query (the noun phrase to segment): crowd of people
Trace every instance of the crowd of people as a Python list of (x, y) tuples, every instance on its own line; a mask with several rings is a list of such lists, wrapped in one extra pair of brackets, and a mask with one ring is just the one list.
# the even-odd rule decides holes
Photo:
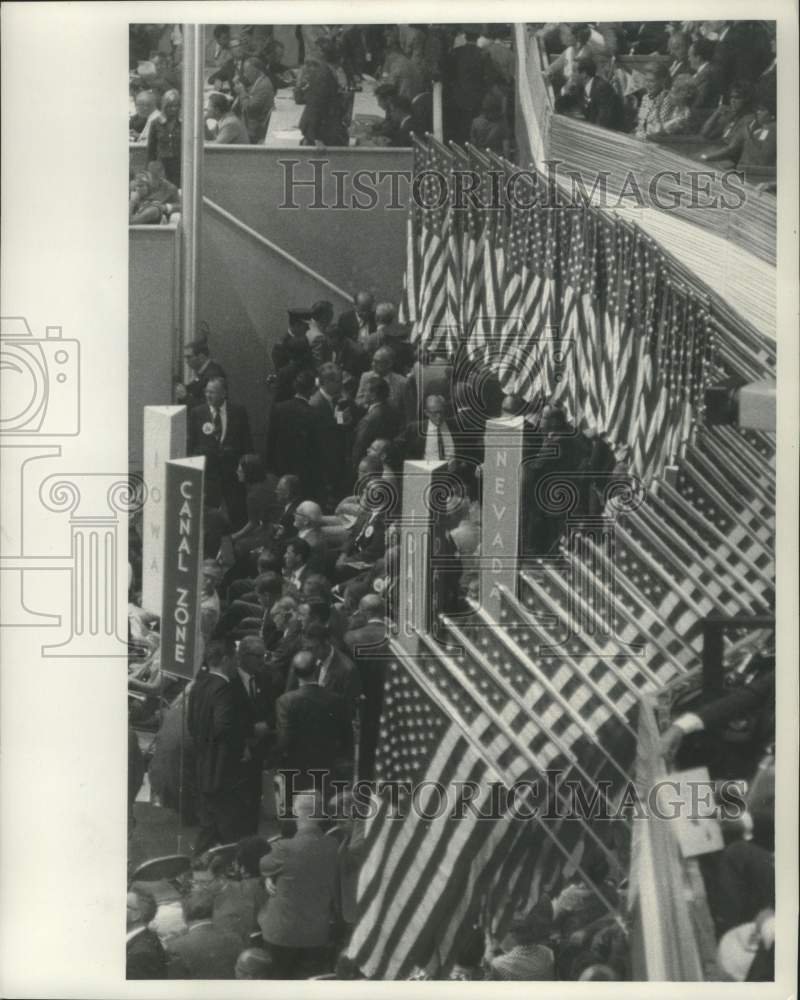
[(671, 22), (647, 21), (541, 25), (537, 30), (548, 60), (546, 73), (556, 95), (556, 111), (581, 116), (594, 125), (630, 133), (645, 141), (664, 141), (673, 137), (693, 141), (692, 156), (740, 169), (752, 181), (772, 187), (776, 162), (776, 39), (774, 22), (753, 21)]

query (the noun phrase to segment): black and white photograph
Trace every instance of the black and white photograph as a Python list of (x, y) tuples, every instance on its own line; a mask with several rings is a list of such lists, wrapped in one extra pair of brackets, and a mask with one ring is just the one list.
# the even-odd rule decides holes
[[(172, 981), (301, 980), (317, 996), (332, 982), (454, 983), (615, 983), (621, 994), (642, 984), (704, 983), (762, 998), (796, 981), (797, 949), (797, 197), (797, 6), (731, 5), (732, 20), (659, 20), (527, 21), (540, 7), (264, 4), (103, 4), (96, 32), (113, 34), (116, 72), (95, 77), (103, 99), (56, 72), (47, 77), (81, 153), (21, 179), (16, 152), (4, 150), (5, 273), (2, 305), (3, 503), (4, 780), (24, 794), (23, 770), (40, 759), (47, 786), (79, 771), (77, 819), (49, 799), (36, 836), (18, 829), (3, 880), (23, 850), (56, 852), (76, 883), (114, 857), (89, 918), (117, 928), (118, 947), (102, 950), (113, 996), (179, 996)], [(13, 189), (109, 228), (120, 258), (82, 241), (61, 258), (75, 298), (106, 332), (83, 336), (67, 307), (35, 308), (34, 262), (52, 255)], [(35, 945), (13, 928), (17, 882), (3, 909), (3, 953)], [(26, 25), (4, 7), (4, 61)], [(4, 108), (31, 93), (4, 65)], [(452, 18), (439, 23), (389, 23), (414, 9)], [(89, 5), (50, 4), (66, 26)], [(17, 116), (4, 125), (4, 147), (24, 138)], [(78, 74), (98, 46), (88, 26)], [(307, 23), (321, 14), (356, 17), (357, 23)], [(486, 13), (518, 17), (507, 22), (459, 22)], [(575, 3), (546, 14), (604, 13)], [(106, 713), (93, 677), (117, 698)], [(89, 816), (107, 809), (111, 839)], [(9, 985), (26, 989), (17, 958)], [(20, 717), (32, 699), (42, 723)], [(108, 171), (95, 147), (114, 147)], [(85, 172), (86, 191), (65, 180)]]

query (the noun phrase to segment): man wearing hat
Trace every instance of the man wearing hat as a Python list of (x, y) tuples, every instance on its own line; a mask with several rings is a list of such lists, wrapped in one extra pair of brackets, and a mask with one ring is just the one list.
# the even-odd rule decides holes
[(189, 409), (205, 403), (205, 389), (210, 379), (216, 377), (226, 378), (225, 372), (219, 363), (211, 358), (207, 340), (202, 337), (187, 343), (184, 357), (188, 366), (194, 373), (194, 378), (187, 384), (177, 383), (176, 388), (176, 399), (178, 403), (185, 403)]

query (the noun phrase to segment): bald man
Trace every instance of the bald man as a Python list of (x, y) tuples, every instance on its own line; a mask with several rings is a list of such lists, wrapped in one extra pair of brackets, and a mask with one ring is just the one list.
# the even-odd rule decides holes
[(327, 566), (327, 542), (322, 530), (322, 508), (315, 502), (306, 500), (300, 503), (297, 507), (294, 514), (294, 526), (297, 533), (297, 537), (305, 541), (309, 548), (308, 571), (314, 573), (325, 573)]
[(236, 980), (260, 980), (273, 978), (273, 964), (270, 955), (264, 950), (260, 948), (247, 948), (237, 957), (234, 973)]
[(356, 397), (356, 403), (361, 406), (368, 406), (370, 376), (377, 376), (385, 381), (389, 387), (389, 404), (399, 416), (403, 411), (406, 387), (406, 377), (394, 370), (396, 362), (395, 354), (391, 347), (383, 346), (375, 351), (372, 360), (370, 372), (366, 372), (362, 375)]
[(442, 395), (428, 395), (424, 405), (425, 420), (412, 422), (397, 441), (402, 451), (404, 460), (451, 461), (457, 458), (456, 428), (446, 419), (446, 402)]

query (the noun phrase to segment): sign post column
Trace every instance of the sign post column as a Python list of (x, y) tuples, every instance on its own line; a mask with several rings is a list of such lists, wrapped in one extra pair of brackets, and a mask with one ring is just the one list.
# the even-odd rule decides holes
[(523, 434), (524, 422), (520, 415), (488, 419), (485, 436), (485, 455), (483, 470), (481, 572), (480, 576), (481, 604), (495, 619), (499, 621), (501, 602), (499, 586), (503, 586), (516, 596), (518, 566), (521, 541), (520, 521), (522, 481)]

